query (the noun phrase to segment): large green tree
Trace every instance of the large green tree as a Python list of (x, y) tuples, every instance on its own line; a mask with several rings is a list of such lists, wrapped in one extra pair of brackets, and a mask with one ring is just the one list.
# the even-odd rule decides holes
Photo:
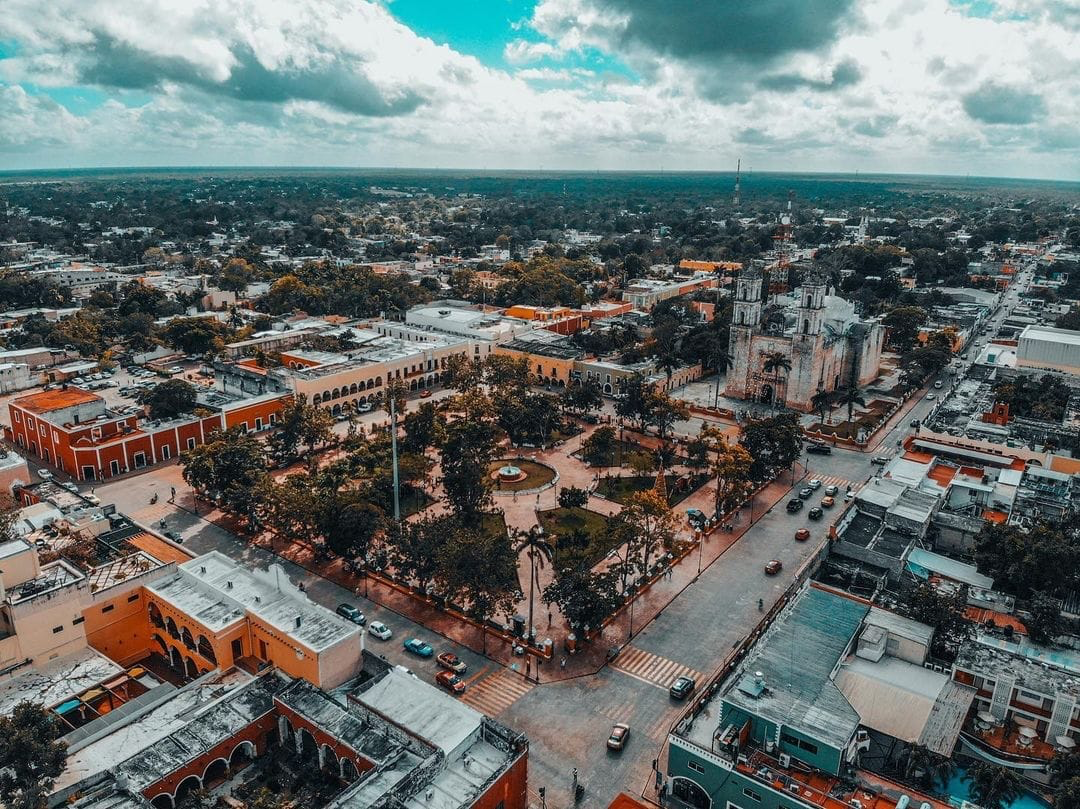
[(254, 437), (243, 433), (237, 427), (227, 431), (214, 433), (208, 442), (182, 454), (181, 461), (185, 481), (198, 491), (218, 501), (226, 508), (238, 514), (252, 516), (256, 505), (253, 496), (262, 479), (266, 475), (267, 459), (263, 443)]
[(0, 803), (7, 809), (46, 809), (50, 790), (56, 778), (63, 772), (67, 756), (67, 745), (59, 739), (63, 733), (58, 719), (38, 704), (25, 701), (17, 704), (11, 714), (0, 718)]
[(1077, 585), (1080, 560), (1080, 543), (1076, 530), (1043, 523), (1038, 524), (1028, 531), (1010, 525), (987, 523), (975, 538), (975, 556), (978, 569), (996, 580), (998, 587), (1022, 598), (1028, 597), (1034, 590), (1061, 596)]
[(491, 502), (491, 487), (490, 466), (496, 455), (495, 437), (492, 426), (486, 422), (461, 419), (448, 426), (444, 443), (441, 450), (442, 477), (445, 494), (452, 511), (467, 522), (474, 522)]
[(139, 401), (147, 406), (150, 417), (154, 419), (171, 419), (178, 416), (192, 413), (196, 407), (197, 397), (195, 386), (182, 379), (173, 378), (160, 383), (140, 395)]
[(788, 468), (800, 457), (802, 450), (803, 436), (797, 415), (792, 413), (786, 413), (767, 418), (747, 421), (742, 428), (739, 442), (750, 454), (753, 460), (750, 471), (751, 478), (756, 481), (763, 481), (773, 476), (781, 470)]

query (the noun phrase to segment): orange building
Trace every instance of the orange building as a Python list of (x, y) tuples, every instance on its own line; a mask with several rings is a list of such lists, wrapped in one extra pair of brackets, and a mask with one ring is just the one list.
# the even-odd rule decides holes
[(10, 427), (5, 427), (6, 438), (36, 457), (79, 480), (102, 480), (172, 459), (202, 443), (216, 430), (237, 426), (244, 430), (260, 431), (273, 426), (288, 395), (272, 394), (246, 399), (239, 399), (215, 392), (201, 393), (196, 414), (165, 421), (148, 421), (139, 413), (109, 409), (102, 397), (77, 387), (65, 387), (18, 397), (9, 402)]

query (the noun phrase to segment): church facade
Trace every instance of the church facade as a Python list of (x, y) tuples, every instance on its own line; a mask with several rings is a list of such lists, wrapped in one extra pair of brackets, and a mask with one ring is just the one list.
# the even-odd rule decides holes
[[(808, 412), (814, 409), (813, 398), (820, 392), (831, 392), (851, 386), (862, 387), (870, 383), (879, 373), (885, 329), (879, 320), (862, 320), (856, 315), (854, 305), (845, 299), (828, 293), (827, 278), (812, 273), (792, 295), (780, 296), (768, 305), (763, 299), (763, 273), (755, 268), (742, 272), (737, 280), (729, 345), (732, 363), (727, 373), (725, 395), (732, 398), (770, 402), (774, 400), (791, 409)], [(790, 363), (790, 369), (765, 370), (767, 359), (777, 353)]]

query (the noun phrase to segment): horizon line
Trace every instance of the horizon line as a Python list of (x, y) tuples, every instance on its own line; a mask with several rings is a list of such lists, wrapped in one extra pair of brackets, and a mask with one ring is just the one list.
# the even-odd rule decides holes
[[(164, 164), (158, 165), (101, 166), (12, 168), (0, 168), (0, 176), (27, 176), (58, 173), (83, 174), (117, 171), (150, 173), (176, 171), (193, 172), (229, 171), (334, 172), (476, 173), (494, 176), (518, 174), (590, 176), (595, 175), (658, 176), (672, 175), (723, 176), (736, 176), (736, 170), (698, 169), (615, 169), (605, 168), (583, 169), (535, 168), (474, 168), (464, 167), (309, 165), (277, 164)], [(830, 171), (756, 170), (751, 168), (740, 172), (745, 176), (765, 175), (776, 176), (858, 178), (930, 178), (965, 182), (988, 180), (1019, 182), (1080, 184), (1080, 179), (1056, 179), (1009, 175), (960, 174), (875, 171)]]

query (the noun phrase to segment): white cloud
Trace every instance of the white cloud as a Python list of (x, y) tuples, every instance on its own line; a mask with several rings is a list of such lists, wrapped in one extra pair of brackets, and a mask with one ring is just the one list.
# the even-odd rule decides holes
[(548, 42), (536, 42), (519, 39), (507, 43), (504, 49), (504, 59), (513, 64), (522, 64), (537, 61), (544, 58), (560, 56), (562, 50)]
[[(528, 27), (543, 40), (519, 39), (506, 44), (504, 57), (519, 68), (503, 71), (417, 34), (391, 16), (393, 7), (361, 0), (205, 0), (178, 5), (164, 0), (5, 0), (0, 40), (17, 42), (17, 54), (0, 63), (0, 167), (86, 164), (241, 163), (600, 168), (729, 168), (737, 157), (757, 169), (938, 171), (1080, 177), (1080, 64), (1078, 29), (1048, 12), (973, 18), (944, 0), (874, 0), (805, 38), (740, 57), (710, 52), (708, 30), (692, 49), (668, 48), (671, 32), (644, 32), (634, 0), (540, 0)], [(134, 108), (114, 101), (80, 116), (18, 85), (31, 82), (46, 88), (90, 84), (118, 98), (125, 87), (150, 100)], [(629, 66), (639, 79), (613, 78), (579, 67), (534, 65), (537, 61), (596, 52)], [(1027, 104), (1024, 115), (994, 109), (1011, 100)], [(1009, 0), (1033, 8), (1051, 8), (1056, 0)]]

